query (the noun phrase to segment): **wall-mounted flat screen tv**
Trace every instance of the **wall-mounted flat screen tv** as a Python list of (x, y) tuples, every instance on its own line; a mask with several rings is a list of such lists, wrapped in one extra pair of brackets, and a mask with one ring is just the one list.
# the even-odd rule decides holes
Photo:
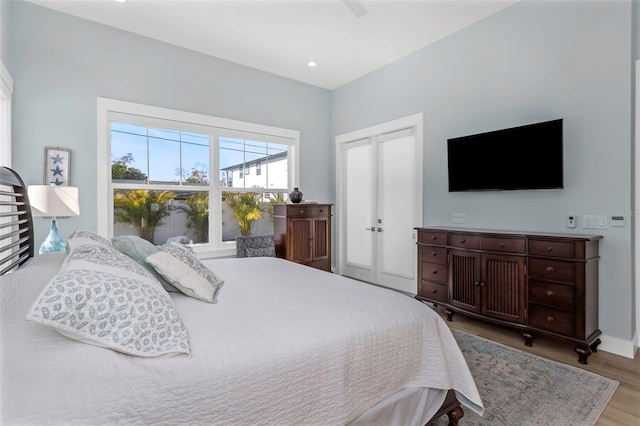
[(474, 191), (508, 190), (551, 189), (563, 188), (563, 119), (557, 119), (533, 124), (448, 139), (448, 174), (449, 192)]

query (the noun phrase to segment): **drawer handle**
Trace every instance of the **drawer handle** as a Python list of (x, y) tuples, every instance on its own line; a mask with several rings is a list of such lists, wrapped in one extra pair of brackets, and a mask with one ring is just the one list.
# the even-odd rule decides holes
[(437, 256), (437, 252), (435, 251), (433, 251), (432, 254), (432, 256)]
[(321, 209), (318, 211), (321, 213), (323, 213), (323, 210)]
[(478, 282), (474, 282), (474, 286), (480, 286), (481, 284), (481, 282), (477, 281)]
[(300, 210), (300, 213), (303, 214), (304, 212), (304, 210)]
[(503, 242), (501, 242), (497, 245), (499, 245), (499, 247), (505, 247), (505, 243)]
[(553, 296), (554, 294), (554, 292), (549, 290), (549, 291), (546, 292), (547, 296)]
[(433, 269), (432, 274), (434, 274), (434, 275), (438, 273), (438, 270), (434, 270)]
[(546, 269), (546, 271), (550, 272), (554, 271), (554, 268), (551, 266), (547, 266)]
[(432, 291), (431, 292), (435, 294), (436, 293), (439, 291), (436, 289), (432, 289)]
[(549, 246), (548, 248), (547, 246), (547, 251), (551, 252), (552, 250), (553, 252), (554, 248), (553, 246)]
[(548, 316), (547, 319), (548, 322), (552, 322), (554, 321), (554, 317), (550, 316)]
[(467, 241), (464, 239), (460, 239), (459, 242), (463, 244)]
[(431, 239), (435, 241), (436, 240), (439, 238), (436, 236), (432, 236)]

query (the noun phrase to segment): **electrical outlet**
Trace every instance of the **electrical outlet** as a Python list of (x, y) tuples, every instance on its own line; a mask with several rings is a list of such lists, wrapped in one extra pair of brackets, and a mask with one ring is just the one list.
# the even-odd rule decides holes
[(569, 228), (575, 228), (577, 223), (577, 216), (574, 214), (569, 214), (568, 216), (567, 214), (567, 219), (566, 226)]
[(466, 224), (467, 222), (467, 220), (466, 213), (452, 213), (452, 223), (457, 224)]

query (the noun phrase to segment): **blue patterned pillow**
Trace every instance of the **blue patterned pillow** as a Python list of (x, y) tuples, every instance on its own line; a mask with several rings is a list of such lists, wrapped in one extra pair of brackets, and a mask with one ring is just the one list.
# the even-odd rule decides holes
[(119, 271), (124, 271), (136, 274), (149, 279), (154, 279), (152, 274), (145, 268), (135, 262), (129, 257), (110, 246), (106, 246), (101, 244), (86, 244), (77, 247), (72, 250), (67, 257), (63, 266), (65, 270), (91, 267), (86, 264), (92, 264), (99, 265), (110, 268), (115, 268)]
[(92, 240), (108, 246), (112, 245), (110, 241), (103, 237), (92, 231), (84, 230), (76, 230), (68, 236), (67, 240), (71, 240), (77, 238), (84, 238)]
[(160, 274), (183, 293), (188, 296), (211, 303), (217, 303), (217, 296), (224, 282), (212, 271), (202, 264), (192, 252), (180, 244), (174, 242), (163, 248), (160, 252), (150, 255), (146, 259)]
[(26, 319), (53, 327), (66, 336), (82, 342), (109, 348), (122, 353), (144, 357), (151, 357), (181, 354), (190, 354), (189, 335), (169, 295), (163, 290), (152, 285), (144, 279), (113, 274), (96, 269), (62, 270), (47, 284), (29, 311)]

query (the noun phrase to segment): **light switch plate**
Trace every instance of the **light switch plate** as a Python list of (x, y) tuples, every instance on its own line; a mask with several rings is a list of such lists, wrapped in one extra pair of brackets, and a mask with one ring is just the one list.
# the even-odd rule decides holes
[(457, 224), (466, 224), (467, 222), (467, 220), (466, 213), (452, 213), (452, 223)]
[(586, 229), (607, 229), (607, 215), (584, 215), (582, 221), (582, 227)]

